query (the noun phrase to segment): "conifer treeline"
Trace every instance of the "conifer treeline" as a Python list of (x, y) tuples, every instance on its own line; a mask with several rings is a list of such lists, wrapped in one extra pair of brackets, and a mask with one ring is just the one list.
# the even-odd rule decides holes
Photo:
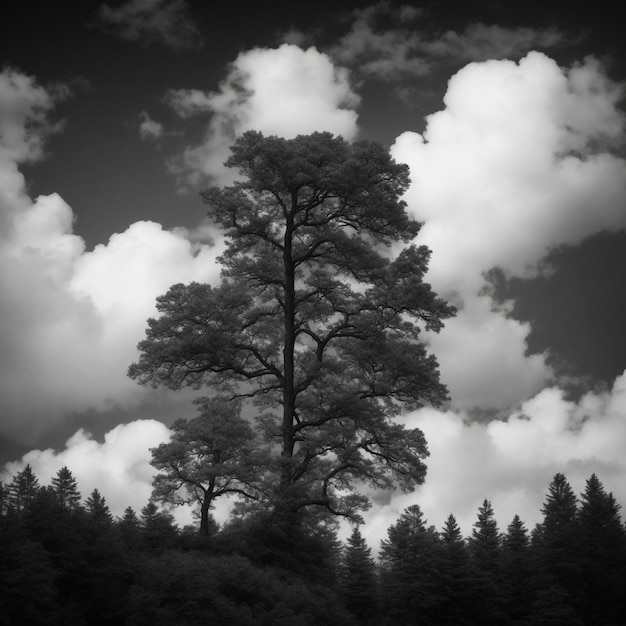
[(97, 488), (83, 502), (71, 470), (63, 467), (47, 486), (42, 487), (29, 465), (0, 488), (0, 601), (2, 624), (233, 624), (240, 625), (375, 624), (383, 626), (408, 625), (613, 625), (626, 624), (626, 534), (615, 498), (606, 491), (596, 475), (590, 476), (579, 501), (562, 473), (553, 477), (542, 509), (543, 521), (530, 531), (517, 515), (504, 531), (499, 530), (490, 501), (482, 502), (470, 537), (464, 538), (453, 514), (439, 531), (428, 523), (418, 505), (409, 506), (389, 529), (380, 547), (380, 558), (375, 560), (358, 527), (342, 547), (333, 528), (314, 522), (305, 523), (288, 551), (277, 552), (277, 530), (262, 512), (232, 520), (221, 528), (213, 521), (209, 538), (201, 537), (194, 528), (177, 529), (171, 514), (149, 501), (138, 516), (129, 506), (122, 517), (115, 519)]

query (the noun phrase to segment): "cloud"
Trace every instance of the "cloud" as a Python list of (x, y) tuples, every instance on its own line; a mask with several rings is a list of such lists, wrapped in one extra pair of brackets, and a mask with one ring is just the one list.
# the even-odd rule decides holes
[[(516, 58), (534, 49), (550, 50), (563, 42), (563, 35), (555, 28), (537, 30), (529, 28), (508, 28), (480, 23), (472, 23), (463, 31), (434, 32), (428, 21), (428, 13), (406, 5), (394, 7), (384, 1), (363, 9), (357, 9), (352, 13), (353, 19), (350, 29), (330, 50), (330, 54), (340, 63), (354, 69), (357, 74), (364, 77), (372, 77), (385, 81), (395, 81), (409, 77), (427, 77), (442, 66), (461, 65), (471, 61), (512, 57)], [(296, 35), (291, 30), (288, 35), (293, 40)]]
[(164, 135), (164, 129), (162, 124), (152, 119), (146, 111), (142, 111), (139, 116), (140, 121), (139, 126), (139, 133), (142, 140), (147, 141), (157, 141)]
[(481, 23), (474, 23), (467, 26), (463, 32), (447, 31), (442, 36), (423, 43), (422, 49), (423, 53), (433, 55), (442, 60), (446, 59), (457, 62), (480, 61), (494, 59), (516, 58), (532, 50), (538, 49), (547, 50), (555, 48), (564, 42), (564, 35), (554, 27), (541, 30), (533, 29), (526, 27), (506, 28), (498, 25), (488, 25)]
[(335, 66), (329, 57), (313, 48), (303, 50), (296, 46), (285, 44), (276, 49), (257, 48), (241, 53), (230, 67), (229, 73), (217, 92), (207, 93), (194, 89), (172, 91), (167, 99), (181, 117), (202, 114), (209, 116), (208, 126), (202, 144), (187, 150), (175, 167), (178, 172), (187, 176), (192, 185), (196, 185), (206, 176), (222, 182), (232, 182), (232, 175), (223, 166), (232, 143), (239, 134), (252, 129), (289, 138), (318, 131), (329, 131), (351, 140), (358, 134), (356, 109), (360, 100), (351, 87), (347, 70)]
[(73, 232), (74, 213), (57, 193), (29, 199), (22, 174), (17, 170), (18, 160), (31, 160), (41, 155), (44, 139), (49, 131), (46, 114), (51, 109), (51, 96), (32, 79), (12, 72), (0, 74), (0, 102), (10, 103), (12, 115), (0, 139), (0, 225), (0, 406), (2, 434), (30, 441), (67, 416), (91, 409), (100, 410), (137, 405), (148, 393), (126, 377), (127, 366), (137, 357), (136, 345), (143, 336), (147, 317), (155, 314), (155, 298), (175, 282), (216, 281), (220, 270), (215, 261), (223, 246), (209, 241), (207, 226), (192, 232), (180, 228), (169, 232), (154, 222), (137, 222), (123, 232), (112, 235), (108, 243), (87, 251), (83, 240)]
[(396, 494), (387, 505), (374, 505), (366, 515), (365, 535), (373, 548), (378, 549), (380, 539), (386, 537), (386, 531), (406, 506), (417, 503), (421, 506), (429, 523), (440, 529), (449, 514), (454, 514), (466, 536), (470, 534), (480, 505), (485, 498), (491, 500), (501, 532), (505, 530), (515, 514), (519, 514), (529, 530), (542, 519), (540, 510), (545, 500), (549, 484), (557, 472), (564, 473), (577, 495), (584, 491), (585, 481), (595, 472), (608, 491), (612, 491), (618, 502), (626, 505), (626, 465), (623, 454), (623, 443), (626, 439), (626, 371), (607, 393), (588, 393), (577, 404), (567, 400), (562, 390), (551, 387), (542, 390), (523, 404), (505, 420), (480, 423), (473, 421), (465, 412), (442, 411), (426, 408), (405, 417), (402, 421), (410, 427), (420, 427), (425, 434), (430, 452), (426, 482), (412, 494), (404, 495)]
[[(402, 76), (425, 76), (431, 71), (431, 62), (420, 52), (421, 36), (415, 29), (415, 21), (422, 13), (415, 10), (410, 11), (408, 6), (391, 9), (388, 2), (381, 2), (375, 5), (354, 11), (354, 21), (350, 30), (331, 48), (331, 54), (340, 63), (354, 68), (361, 74), (385, 80), (392, 80)], [(386, 29), (377, 28), (377, 23), (381, 17), (391, 18), (394, 28)]]
[(486, 296), (474, 297), (470, 295), (464, 297), (463, 306), (456, 318), (448, 320), (440, 334), (429, 336), (431, 349), (438, 359), (442, 379), (448, 387), (454, 407), (464, 409), (504, 410), (517, 405), (541, 389), (552, 374), (546, 363), (547, 354), (526, 355), (526, 339), (530, 332), (530, 325), (510, 318), (501, 310), (495, 309), (492, 300)]
[(10, 68), (6, 68), (0, 74), (0, 159), (7, 167), (7, 162), (20, 163), (35, 161), (43, 156), (43, 146), (48, 135), (60, 129), (60, 125), (51, 123), (49, 119), (49, 114), (57, 102), (68, 96), (69, 92), (65, 86), (59, 85), (46, 89), (36, 83), (33, 78)]
[(97, 14), (98, 23), (101, 28), (116, 35), (125, 40), (140, 43), (144, 45), (159, 44), (178, 52), (190, 49), (198, 49), (204, 45), (204, 38), (199, 31), (193, 19), (186, 0), (129, 0), (116, 8), (111, 8), (108, 4), (104, 4), (99, 7)]
[(62, 467), (67, 466), (73, 473), (84, 500), (96, 488), (103, 494), (113, 514), (121, 516), (128, 505), (138, 511), (148, 502), (151, 492), (151, 483), (156, 471), (149, 463), (151, 458), (150, 449), (169, 439), (170, 433), (166, 426), (156, 420), (139, 420), (128, 424), (121, 424), (105, 434), (103, 442), (95, 441), (90, 434), (80, 429), (67, 441), (63, 450), (57, 451), (50, 449), (29, 451), (19, 461), (7, 463), (1, 479), (6, 482), (29, 463), (42, 485), (50, 484), (51, 480)]
[(510, 61), (491, 61), (469, 64), (450, 79), (444, 100), (445, 109), (427, 117), (425, 134), (407, 132), (398, 137), (391, 151), (396, 160), (409, 164), (413, 183), (406, 196), (410, 212), (425, 223), (417, 240), (434, 250), (428, 277), (437, 291), (451, 296), (460, 306), (460, 313), (431, 343), (440, 361), (443, 380), (449, 385), (456, 408), (470, 408), (472, 404), (501, 409), (526, 399), (529, 392), (537, 391), (550, 375), (543, 356), (525, 356), (525, 338), (531, 328), (506, 317), (506, 310), (496, 309), (487, 296), (485, 274), (496, 266), (508, 276), (533, 276), (546, 253), (560, 245), (575, 245), (595, 233), (625, 228), (626, 162), (611, 152), (613, 141), (623, 133), (624, 116), (618, 106), (622, 89), (603, 74), (601, 66), (592, 58), (566, 71), (542, 53), (532, 52), (517, 63)]

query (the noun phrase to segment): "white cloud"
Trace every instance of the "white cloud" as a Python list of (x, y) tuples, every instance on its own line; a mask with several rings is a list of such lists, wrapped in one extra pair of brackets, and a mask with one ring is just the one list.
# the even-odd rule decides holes
[(51, 480), (62, 467), (67, 466), (73, 474), (84, 499), (96, 488), (103, 494), (113, 514), (121, 516), (126, 506), (131, 506), (138, 512), (149, 500), (151, 493), (151, 484), (156, 471), (149, 463), (151, 458), (150, 449), (169, 439), (170, 433), (166, 426), (156, 420), (141, 420), (126, 424), (122, 424), (107, 432), (102, 443), (94, 440), (90, 434), (81, 429), (67, 441), (63, 450), (57, 451), (50, 449), (29, 451), (19, 461), (7, 463), (1, 479), (6, 482), (29, 463), (42, 485), (50, 484)]
[(100, 26), (105, 30), (111, 32), (128, 41), (138, 42), (145, 45), (157, 43), (178, 51), (201, 48), (204, 44), (204, 40), (193, 19), (186, 0), (129, 0), (116, 8), (112, 8), (106, 4), (100, 6), (97, 15)]
[[(121, 517), (129, 505), (139, 514), (150, 499), (152, 492), (152, 481), (157, 472), (151, 465), (151, 449), (169, 440), (172, 432), (162, 423), (151, 418), (118, 425), (105, 434), (101, 442), (93, 438), (91, 434), (81, 428), (68, 439), (61, 450), (46, 449), (28, 451), (20, 460), (7, 463), (0, 471), (0, 480), (8, 484), (14, 475), (30, 464), (41, 485), (48, 485), (60, 469), (65, 466), (72, 472), (84, 501), (96, 487), (104, 497), (113, 515)], [(197, 527), (199, 522), (194, 518), (194, 506), (184, 505), (170, 509), (180, 527), (190, 524)], [(216, 500), (212, 513), (219, 524), (226, 521), (234, 502), (232, 498), (224, 497)]]
[[(138, 222), (91, 251), (86, 251), (84, 241), (73, 232), (73, 212), (57, 193), (30, 200), (15, 160), (33, 158), (41, 153), (41, 146), (47, 131), (44, 105), (49, 103), (46, 92), (31, 79), (7, 72), (0, 74), (0, 101), (11, 103), (13, 125), (0, 137), (0, 177), (3, 192), (0, 198), (0, 349), (0, 408), (3, 434), (24, 439), (37, 436), (66, 416), (90, 409), (109, 409), (117, 405), (128, 407), (140, 401), (148, 393), (126, 377), (127, 366), (137, 358), (136, 345), (143, 337), (147, 318), (155, 313), (155, 299), (176, 282), (217, 280), (219, 269), (214, 260), (222, 247), (206, 243), (206, 233), (192, 233), (180, 228), (170, 232), (153, 222)], [(37, 125), (31, 125), (31, 112)]]
[(358, 130), (356, 109), (360, 98), (352, 91), (347, 70), (334, 66), (329, 57), (313, 48), (303, 50), (296, 46), (285, 44), (276, 49), (257, 48), (241, 53), (231, 65), (228, 75), (217, 92), (205, 93), (196, 89), (170, 92), (169, 99), (174, 109), (183, 117), (202, 112), (211, 116), (203, 143), (186, 151), (177, 167), (179, 172), (187, 174), (191, 183), (195, 185), (206, 176), (225, 182), (231, 182), (233, 175), (222, 166), (229, 154), (229, 148), (236, 137), (247, 130), (258, 130), (267, 135), (276, 135), (289, 138), (318, 131), (328, 131), (350, 140), (356, 137)]
[(445, 99), (445, 109), (429, 116), (423, 136), (409, 131), (397, 138), (391, 152), (398, 161), (409, 163), (413, 183), (406, 196), (411, 214), (425, 223), (417, 240), (433, 249), (428, 279), (441, 294), (452, 294), (462, 304), (458, 319), (450, 321), (440, 335), (431, 339), (435, 353), (441, 361), (443, 378), (452, 391), (454, 407), (467, 408), (480, 398), (480, 405), (503, 409), (506, 402), (514, 406), (540, 387), (550, 375), (542, 356), (526, 357), (524, 343), (530, 327), (505, 318), (505, 311), (493, 311), (486, 296), (478, 296), (485, 285), (485, 273), (498, 266), (508, 275), (531, 276), (540, 260), (555, 246), (578, 243), (594, 233), (626, 227), (626, 162), (610, 153), (609, 146), (624, 128), (624, 117), (617, 104), (621, 90), (604, 76), (598, 63), (591, 59), (567, 71), (541, 53), (531, 53), (519, 62), (493, 61), (469, 64), (450, 79)]
[(139, 133), (142, 140), (151, 140), (155, 141), (160, 139), (164, 133), (164, 128), (160, 123), (152, 119), (146, 111), (142, 111), (139, 116), (140, 120), (139, 127)]
[(367, 514), (363, 531), (371, 547), (376, 550), (386, 531), (406, 506), (417, 503), (421, 506), (429, 523), (440, 529), (450, 513), (454, 514), (466, 536), (470, 534), (480, 505), (485, 498), (491, 500), (501, 532), (505, 530), (515, 514), (519, 514), (529, 530), (542, 519), (540, 510), (545, 500), (549, 484), (557, 472), (564, 473), (577, 495), (584, 491), (585, 481), (595, 472), (607, 490), (612, 491), (618, 502), (626, 506), (626, 464), (623, 454), (623, 443), (626, 439), (626, 372), (615, 380), (612, 391), (599, 394), (589, 393), (577, 403), (566, 400), (562, 391), (556, 388), (545, 388), (526, 402), (505, 421), (479, 423), (471, 421), (466, 413), (425, 408), (402, 419), (408, 426), (421, 428), (425, 434), (431, 454), (427, 461), (428, 471), (425, 483), (412, 494), (404, 495), (396, 494), (386, 506), (375, 505)]
[(442, 379), (448, 387), (454, 407), (464, 409), (476, 407), (501, 410), (516, 406), (542, 388), (551, 373), (545, 362), (546, 355), (526, 355), (526, 339), (530, 331), (529, 325), (506, 317), (502, 311), (494, 310), (492, 301), (486, 296), (465, 298), (464, 305), (455, 318), (447, 321), (441, 334), (429, 336), (432, 352), (437, 356)]

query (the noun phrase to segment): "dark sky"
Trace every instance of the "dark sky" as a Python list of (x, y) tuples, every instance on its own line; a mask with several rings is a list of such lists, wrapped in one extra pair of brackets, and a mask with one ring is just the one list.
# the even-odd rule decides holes
[[(4, 7), (0, 36), (0, 112), (3, 116), (0, 139), (0, 262), (0, 462), (17, 461), (30, 449), (43, 471), (89, 445), (80, 437), (67, 446), (65, 441), (85, 429), (104, 455), (117, 427), (147, 428), (150, 419), (167, 424), (190, 411), (191, 398), (144, 392), (124, 377), (156, 297), (175, 281), (218, 279), (219, 234), (207, 231), (198, 192), (210, 182), (227, 183), (219, 164), (227, 155), (227, 144), (249, 126), (285, 136), (321, 130), (380, 141), (410, 165), (415, 186), (407, 197), (410, 211), (425, 223), (421, 238), (433, 250), (432, 281), (436, 289), (460, 305), (461, 314), (432, 344), (453, 399), (435, 434), (427, 432), (435, 451), (455, 450), (454, 430), (475, 415), (498, 415), (511, 430), (460, 430), (457, 438), (470, 437), (472, 452), (492, 444), (495, 464), (510, 439), (539, 437), (543, 425), (562, 413), (570, 417), (554, 431), (555, 453), (527, 461), (536, 468), (525, 488), (514, 481), (522, 470), (506, 466), (502, 485), (487, 470), (479, 477), (497, 493), (544, 488), (556, 466), (591, 467), (591, 458), (614, 457), (586, 433), (557, 466), (557, 452), (580, 412), (590, 415), (618, 440), (621, 435), (619, 388), (626, 368), (626, 234), (623, 82), (626, 72), (622, 21), (617, 3), (568, 4), (549, 2), (347, 2), (224, 4), (214, 10), (205, 2), (189, 0), (134, 0), (69, 4), (27, 0)], [(520, 411), (531, 418), (532, 432), (521, 435), (515, 417)], [(426, 432), (432, 416), (415, 416)], [(433, 489), (442, 479), (433, 460)], [(152, 424), (151, 437), (164, 435)]]

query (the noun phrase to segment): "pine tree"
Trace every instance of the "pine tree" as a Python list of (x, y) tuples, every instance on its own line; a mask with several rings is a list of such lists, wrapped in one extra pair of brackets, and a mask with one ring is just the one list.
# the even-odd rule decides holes
[(377, 579), (376, 566), (371, 556), (371, 551), (356, 525), (343, 552), (341, 572), (341, 590), (346, 608), (358, 618), (361, 624), (375, 624), (377, 617)]
[(112, 524), (113, 518), (109, 508), (104, 497), (100, 493), (96, 487), (85, 502), (85, 509), (92, 524), (99, 529), (106, 529)]
[(171, 544), (177, 533), (173, 515), (166, 511), (159, 510), (155, 502), (151, 501), (142, 508), (140, 520), (142, 535), (148, 547), (152, 549), (164, 548)]
[(68, 468), (65, 466), (58, 471), (56, 476), (52, 479), (51, 484), (60, 505), (67, 510), (75, 510), (80, 506), (81, 495), (78, 489), (76, 480)]
[(504, 602), (503, 589), (501, 583), (501, 539), (493, 509), (489, 500), (485, 499), (478, 510), (477, 521), (473, 524), (472, 534), (469, 540), (469, 545), (473, 568), (475, 597), (477, 604), (476, 609), (481, 616), (482, 624), (488, 624), (501, 625), (504, 618)]
[(17, 514), (21, 516), (27, 515), (31, 507), (36, 494), (40, 487), (39, 482), (32, 469), (29, 463), (25, 468), (14, 476), (8, 488), (8, 496), (9, 507)]
[(8, 506), (8, 490), (6, 485), (0, 480), (0, 518), (4, 515)]
[(396, 523), (388, 529), (388, 537), (381, 544), (383, 611), (392, 624), (420, 625), (437, 623), (443, 601), (441, 573), (442, 552), (438, 534), (434, 527), (427, 525), (419, 505), (412, 505), (405, 509)]
[(443, 599), (441, 608), (439, 624), (443, 626), (468, 626), (473, 625), (475, 621), (470, 609), (472, 605), (471, 598), (472, 594), (469, 555), (467, 546), (460, 528), (454, 515), (450, 514), (445, 522), (441, 533), (442, 555), (442, 583), (441, 592)]
[(530, 540), (526, 527), (518, 515), (515, 515), (502, 540), (502, 576), (507, 606), (506, 610), (512, 624), (520, 624), (527, 623), (530, 607), (534, 599), (534, 580), (533, 575), (534, 571), (530, 548)]
[(611, 493), (607, 493), (596, 475), (592, 474), (586, 483), (585, 490), (582, 495), (578, 519), (580, 538), (581, 569), (583, 573), (583, 591), (584, 595), (583, 614), (587, 624), (617, 624), (626, 614), (626, 604), (623, 598), (626, 587), (626, 540), (619, 512), (620, 507)]
[[(533, 546), (538, 559), (538, 564), (544, 577), (541, 587), (546, 588), (561, 588), (565, 593), (554, 593), (555, 598), (565, 598), (566, 605), (575, 607), (581, 595), (581, 573), (579, 555), (579, 535), (577, 513), (577, 499), (566, 477), (561, 473), (557, 473), (550, 484), (545, 502), (541, 510), (544, 518), (534, 534)], [(567, 612), (563, 609), (558, 612)]]

